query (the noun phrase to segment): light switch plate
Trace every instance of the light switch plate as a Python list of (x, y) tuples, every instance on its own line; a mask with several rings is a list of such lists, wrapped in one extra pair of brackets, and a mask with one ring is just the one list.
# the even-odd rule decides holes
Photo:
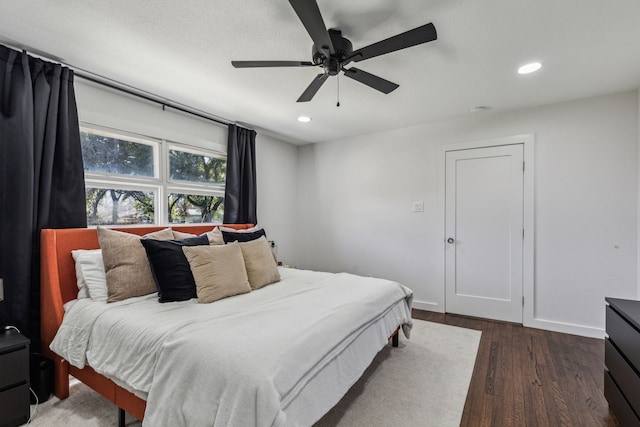
[(3, 280), (4, 279), (0, 278), (0, 301), (3, 301), (4, 299), (4, 293)]
[(424, 202), (422, 201), (414, 201), (413, 204), (413, 212), (424, 212)]

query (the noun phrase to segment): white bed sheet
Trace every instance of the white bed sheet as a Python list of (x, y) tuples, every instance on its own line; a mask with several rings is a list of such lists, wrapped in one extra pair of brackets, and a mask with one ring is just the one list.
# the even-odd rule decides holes
[(148, 401), (144, 426), (284, 426), (311, 425), (335, 404), (361, 375), (396, 327), (401, 323), (407, 337), (411, 326), (410, 309), (412, 294), (409, 289), (395, 282), (350, 275), (281, 269), (282, 281), (250, 293), (224, 299), (211, 304), (197, 304), (195, 300), (176, 303), (158, 304), (156, 296), (139, 297), (116, 303), (108, 304), (80, 300), (69, 309), (50, 348), (75, 366), (82, 368), (86, 364)]

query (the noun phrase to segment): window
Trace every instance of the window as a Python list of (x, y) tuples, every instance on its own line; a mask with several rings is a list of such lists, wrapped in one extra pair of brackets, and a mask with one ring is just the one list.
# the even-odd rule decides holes
[(86, 171), (110, 174), (128, 175), (148, 177), (158, 177), (155, 159), (158, 157), (158, 144), (136, 138), (115, 135), (95, 130), (81, 129), (81, 139), (84, 167)]
[(195, 194), (170, 193), (168, 197), (168, 223), (199, 223), (222, 222), (223, 210), (219, 208), (223, 206), (224, 198), (220, 196), (201, 195)]
[(224, 185), (226, 173), (226, 156), (214, 155), (199, 151), (179, 149), (174, 146), (170, 146), (169, 153), (169, 163), (170, 179), (175, 180), (220, 184)]
[(124, 224), (130, 224), (155, 223), (155, 193), (151, 191), (146, 191), (111, 188), (86, 187), (86, 197), (87, 219), (89, 225)]
[(226, 154), (157, 139), (104, 128), (93, 125), (84, 125), (80, 128), (86, 187), (86, 208), (88, 225), (161, 224), (178, 223), (221, 223), (224, 211), (224, 190), (226, 174)]

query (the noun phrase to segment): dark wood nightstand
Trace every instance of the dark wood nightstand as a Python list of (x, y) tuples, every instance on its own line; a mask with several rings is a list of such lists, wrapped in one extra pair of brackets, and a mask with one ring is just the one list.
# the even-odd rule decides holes
[(29, 348), (30, 340), (13, 329), (8, 330), (0, 329), (0, 427), (15, 427), (26, 423), (29, 419), (30, 412), (29, 381)]
[(606, 332), (608, 336), (605, 342), (605, 360), (604, 393), (611, 409), (622, 426), (631, 426), (640, 427), (640, 418), (636, 415), (640, 413), (640, 301), (606, 298), (608, 305), (606, 309)]

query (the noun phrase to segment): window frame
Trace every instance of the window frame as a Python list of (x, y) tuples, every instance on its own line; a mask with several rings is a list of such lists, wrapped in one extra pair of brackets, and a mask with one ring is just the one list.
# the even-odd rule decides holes
[[(225, 197), (226, 178), (224, 184), (178, 180), (170, 179), (170, 161), (169, 150), (173, 149), (179, 151), (221, 159), (227, 162), (227, 153), (169, 140), (140, 134), (124, 130), (112, 128), (80, 120), (80, 131), (154, 146), (154, 177), (135, 175), (126, 175), (113, 173), (84, 170), (85, 188), (109, 188), (139, 191), (150, 191), (155, 193), (154, 208), (154, 225), (163, 226), (169, 226), (173, 224), (168, 222), (168, 195), (174, 193), (191, 194), (196, 195)], [(112, 224), (121, 227), (136, 227), (142, 224)], [(220, 224), (219, 222), (197, 224)], [(95, 224), (88, 227), (96, 227)]]

